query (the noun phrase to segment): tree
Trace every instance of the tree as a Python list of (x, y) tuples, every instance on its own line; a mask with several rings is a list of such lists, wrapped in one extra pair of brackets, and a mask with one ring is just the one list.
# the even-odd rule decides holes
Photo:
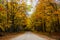
[[(0, 5), (0, 16), (1, 14), (0, 21), (1, 19), (0, 27), (1, 25), (0, 29), (1, 29), (6, 32), (13, 32), (17, 31), (24, 30), (24, 29), (26, 26), (26, 18), (27, 20), (26, 13), (26, 6), (25, 2), (20, 3), (22, 4), (18, 4), (18, 3), (13, 1), (9, 2), (5, 0), (6, 2), (6, 4), (2, 5)], [(1, 26), (2, 25), (4, 26)]]
[(0, 29), (1, 31), (5, 31), (5, 29), (7, 25), (6, 26), (7, 22), (7, 20), (6, 22), (7, 18), (6, 15), (7, 17), (6, 11), (3, 5), (1, 3), (0, 5)]
[[(55, 21), (54, 18), (56, 18), (57, 17), (59, 21), (59, 19), (58, 16), (54, 17), (55, 11), (58, 12), (59, 15), (58, 8), (57, 8), (57, 4), (53, 0), (39, 0), (37, 6), (36, 6), (36, 11), (32, 15), (31, 18), (32, 18), (32, 21), (33, 23), (32, 23), (34, 25), (34, 27), (37, 27), (35, 29), (40, 30), (41, 29), (43, 32), (53, 32), (54, 31), (55, 26), (53, 26), (53, 24), (57, 24), (52, 22), (56, 22), (57, 21), (57, 19)], [(53, 24), (52, 23), (53, 23)], [(40, 28), (39, 27), (40, 27)], [(56, 28), (57, 28), (57, 27)], [(38, 29), (37, 28), (38, 28)]]
[(24, 30), (26, 26), (26, 18), (27, 20), (26, 11), (26, 5), (27, 4), (24, 3), (20, 4), (19, 8), (20, 7), (16, 14), (15, 15), (15, 24), (16, 26), (20, 26), (20, 30)]

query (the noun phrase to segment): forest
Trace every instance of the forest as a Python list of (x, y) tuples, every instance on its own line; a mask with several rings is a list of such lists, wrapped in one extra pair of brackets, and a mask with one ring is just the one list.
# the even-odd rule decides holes
[[(0, 33), (4, 33), (4, 32), (7, 33), (14, 32), (12, 33), (16, 32), (27, 31), (33, 31), (34, 32), (35, 31), (40, 32), (53, 33), (53, 32), (60, 33), (60, 4), (57, 3), (53, 0), (38, 0), (38, 2), (35, 8), (35, 10), (30, 17), (27, 17), (27, 11), (26, 10), (28, 9), (25, 2), (23, 0), (22, 3), (18, 4), (17, 2), (20, 0), (15, 1), (11, 0), (11, 2), (7, 2), (6, 0), (1, 1), (3, 0), (0, 0)], [(0, 35), (1, 35), (2, 34), (0, 34)]]

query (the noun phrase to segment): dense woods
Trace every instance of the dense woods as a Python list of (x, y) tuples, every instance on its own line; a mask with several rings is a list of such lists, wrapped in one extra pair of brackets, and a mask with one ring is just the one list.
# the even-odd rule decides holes
[(33, 25), (32, 26), (34, 30), (39, 31), (52, 33), (50, 32), (60, 32), (59, 29), (60, 31), (60, 9), (57, 3), (52, 0), (39, 0), (38, 4), (37, 4), (35, 12), (33, 13), (31, 17), (32, 23)]
[(14, 1), (11, 0), (11, 2), (6, 2), (6, 0), (5, 0), (2, 2), (1, 3), (2, 0), (0, 2), (0, 32), (14, 32), (27, 31), (32, 31), (45, 32), (49, 33), (56, 32), (60, 32), (60, 5), (55, 2), (53, 1), (55, 0), (38, 0), (38, 2), (35, 8), (36, 8), (34, 12), (32, 13), (31, 17), (27, 17), (27, 10), (26, 12), (27, 8), (26, 4), (23, 0), (22, 3), (18, 4), (17, 2), (20, 0), (14, 2)]
[[(8, 2), (4, 3), (4, 6), (3, 3), (0, 3), (0, 32), (12, 32), (19, 31), (23, 31), (26, 26), (26, 18), (27, 20), (26, 13), (26, 5), (23, 1), (21, 4), (19, 4), (16, 2), (10, 1), (12, 2)], [(7, 0), (5, 0), (5, 1), (6, 1)]]

